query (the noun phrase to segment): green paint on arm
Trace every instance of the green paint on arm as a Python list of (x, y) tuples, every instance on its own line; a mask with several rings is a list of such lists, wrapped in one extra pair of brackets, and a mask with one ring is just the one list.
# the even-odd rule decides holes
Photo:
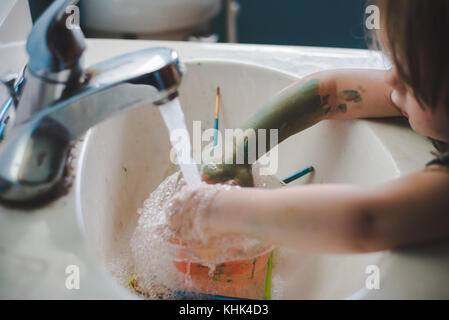
[(361, 102), (362, 100), (360, 93), (356, 90), (346, 90), (342, 91), (342, 96), (345, 101), (352, 102), (352, 101), (358, 103), (356, 102)]
[[(331, 95), (320, 92), (321, 80), (317, 79), (313, 79), (303, 82), (299, 82), (283, 90), (271, 99), (248, 119), (240, 128), (244, 131), (248, 129), (255, 129), (256, 161), (264, 152), (259, 152), (259, 129), (265, 130), (266, 138), (265, 151), (267, 152), (276, 145), (269, 140), (271, 129), (278, 130), (278, 144), (289, 137), (312, 126), (325, 118), (326, 114), (331, 111), (330, 106), (328, 105)], [(244, 164), (238, 165), (221, 165), (213, 167), (203, 166), (202, 173), (208, 181), (223, 182), (237, 177), (237, 182), (242, 186), (253, 186), (253, 181), (251, 171), (251, 163), (248, 163), (248, 143), (244, 141), (236, 141), (234, 152), (234, 163), (236, 163), (236, 155), (243, 151), (244, 157)]]
[(341, 112), (346, 113), (347, 111), (347, 105), (345, 104), (341, 104), (337, 107)]
[[(254, 114), (250, 118), (242, 127), (243, 130), (250, 128), (257, 129), (278, 129), (279, 136), (278, 137), (279, 143), (286, 139), (292, 135), (310, 127), (324, 118), (325, 114), (325, 109), (323, 108), (328, 102), (330, 95), (320, 95), (320, 80), (316, 79), (312, 79), (303, 83), (299, 83), (287, 88), (274, 97), (269, 101), (259, 110)], [(270, 150), (269, 139), (267, 139), (266, 150)]]
[(323, 97), (321, 106), (324, 106), (328, 104), (328, 99), (329, 101), (330, 94), (327, 95)]

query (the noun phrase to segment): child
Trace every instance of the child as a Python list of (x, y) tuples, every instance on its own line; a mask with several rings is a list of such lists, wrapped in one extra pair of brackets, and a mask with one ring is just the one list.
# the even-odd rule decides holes
[[(262, 239), (272, 244), (293, 247), (303, 250), (327, 252), (372, 252), (449, 237), (449, 153), (447, 152), (426, 165), (420, 172), (377, 186), (364, 186), (336, 184), (288, 187), (272, 190), (205, 184), (195, 188), (186, 187), (177, 194), (166, 208), (171, 228), (179, 237), (186, 240), (218, 235), (222, 233), (235, 232)], [(441, 146), (449, 142), (449, 49), (447, 43), (447, 33), (449, 29), (449, 1), (383, 0), (376, 3), (380, 8), (382, 30), (377, 35), (395, 65), (389, 71), (361, 70), (330, 70), (310, 75), (285, 89), (260, 110), (244, 125), (244, 129), (278, 129), (280, 141), (323, 120), (336, 120), (361, 118), (407, 116), (413, 131), (439, 141)], [(204, 172), (207, 180), (217, 182), (233, 180), (244, 186), (252, 185), (248, 178), (249, 166), (241, 165), (232, 168), (228, 166), (208, 167)]]

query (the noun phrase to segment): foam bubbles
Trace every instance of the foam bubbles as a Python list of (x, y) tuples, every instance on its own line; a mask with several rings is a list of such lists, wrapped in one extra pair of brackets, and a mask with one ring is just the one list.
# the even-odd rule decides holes
[[(195, 201), (199, 213), (207, 208), (218, 190), (232, 188), (229, 186), (207, 185), (206, 191), (196, 195), (195, 189), (187, 186), (179, 171), (165, 179), (151, 194), (144, 202), (143, 207), (138, 210), (139, 217), (137, 226), (130, 240), (131, 253), (135, 277), (139, 284), (139, 288), (149, 293), (147, 297), (151, 299), (164, 298), (176, 298), (175, 291), (192, 291), (192, 279), (190, 275), (190, 268), (193, 263), (200, 263), (209, 268), (208, 275), (212, 278), (217, 265), (226, 261), (231, 261), (241, 259), (240, 252), (236, 252), (235, 248), (242, 248), (247, 257), (259, 256), (270, 251), (271, 247), (255, 239), (248, 238), (242, 235), (226, 234), (211, 238), (202, 232), (203, 228), (199, 223), (200, 219), (194, 219), (191, 226), (195, 229), (201, 241), (195, 242), (188, 246), (181, 246), (174, 240), (174, 234), (168, 227), (167, 215), (165, 211), (173, 196), (182, 188), (191, 189), (191, 193), (184, 191), (184, 195), (199, 198), (190, 200)], [(267, 188), (279, 187), (279, 180), (265, 177), (258, 177), (253, 170), (255, 185)], [(276, 284), (282, 284), (279, 275), (273, 275), (273, 289), (275, 297), (280, 295), (279, 288), (276, 289)], [(184, 264), (186, 269), (182, 273), (176, 266), (176, 261)], [(181, 202), (186, 199), (180, 199)]]
[(171, 251), (167, 241), (171, 235), (165, 227), (166, 223), (166, 217), (162, 210), (165, 204), (180, 186), (180, 173), (176, 172), (161, 183), (155, 191), (151, 193), (150, 197), (144, 201), (144, 207), (138, 210), (139, 217), (138, 224), (130, 242), (131, 249), (136, 277), (141, 287), (148, 290), (157, 287), (166, 287), (171, 290), (179, 286), (184, 280), (173, 264), (173, 259)]

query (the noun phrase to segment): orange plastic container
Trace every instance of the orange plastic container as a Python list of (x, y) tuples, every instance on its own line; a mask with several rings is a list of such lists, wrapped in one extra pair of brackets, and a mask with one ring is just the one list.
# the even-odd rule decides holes
[(189, 243), (181, 242), (175, 239), (169, 241), (175, 248), (173, 262), (176, 268), (183, 274), (190, 275), (191, 285), (184, 290), (192, 292), (240, 298), (258, 299), (262, 299), (264, 294), (267, 265), (272, 246), (255, 241), (252, 241), (250, 246), (240, 247), (238, 242), (245, 243), (243, 236), (230, 234), (210, 241), (205, 245), (197, 243)]

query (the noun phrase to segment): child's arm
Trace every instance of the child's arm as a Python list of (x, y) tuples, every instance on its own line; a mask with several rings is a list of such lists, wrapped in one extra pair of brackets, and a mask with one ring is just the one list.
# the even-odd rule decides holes
[[(331, 119), (346, 119), (399, 116), (401, 112), (390, 102), (391, 90), (385, 82), (386, 71), (380, 70), (353, 70), (344, 69), (319, 72), (306, 77), (296, 82), (283, 90), (269, 101), (248, 120), (241, 128), (246, 129), (278, 129), (278, 139), (279, 143), (291, 136), (314, 125), (322, 120)], [(203, 167), (206, 180), (218, 182), (231, 178), (241, 172), (242, 176), (249, 177), (245, 172), (245, 168), (232, 166), (223, 166), (218, 168)], [(243, 149), (243, 145), (236, 145), (236, 153)], [(270, 149), (270, 143), (268, 138), (266, 150)], [(244, 185), (252, 185), (249, 183), (240, 183)]]
[(449, 170), (436, 165), (431, 166), (420, 172), (385, 184), (373, 187), (366, 187), (346, 185), (311, 185), (270, 190), (247, 188), (219, 192), (204, 218), (212, 233), (236, 232), (263, 239), (270, 243), (308, 250), (326, 252), (362, 252), (377, 251), (441, 238), (449, 236)]
[[(239, 232), (278, 245), (283, 245), (307, 250), (327, 252), (363, 252), (387, 249), (449, 236), (449, 196), (449, 171), (437, 165), (426, 168), (421, 172), (376, 187), (367, 187), (348, 185), (311, 185), (270, 190), (247, 188), (218, 192), (207, 211), (200, 215), (200, 225), (208, 226), (213, 234), (227, 232)], [(399, 116), (401, 112), (390, 102), (391, 90), (384, 82), (385, 71), (363, 70), (338, 70), (318, 73), (299, 81), (276, 96), (247, 122), (243, 128), (278, 128), (280, 141), (325, 119), (346, 119)], [(192, 229), (180, 227), (189, 216), (194, 217), (198, 207), (194, 202), (206, 195), (207, 191), (200, 195), (188, 196), (177, 205), (171, 220), (175, 229), (188, 236)]]
[(329, 70), (313, 74), (298, 81), (281, 91), (251, 117), (241, 128), (246, 129), (279, 129), (279, 142), (313, 125), (322, 120), (331, 119), (347, 119), (400, 116), (400, 112), (391, 101), (391, 89), (385, 82), (386, 70), (370, 70), (342, 69), (340, 70)]

